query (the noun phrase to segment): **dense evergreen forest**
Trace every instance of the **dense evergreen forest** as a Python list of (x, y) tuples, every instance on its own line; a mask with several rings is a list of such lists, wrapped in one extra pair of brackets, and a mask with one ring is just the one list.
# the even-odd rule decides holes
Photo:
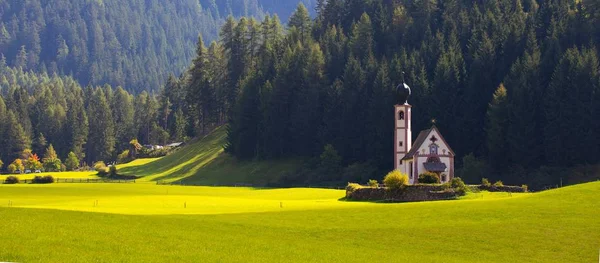
[[(400, 1), (329, 0), (316, 2), (317, 17), (311, 20), (305, 7), (299, 6), (284, 30), (277, 20), (268, 17), (260, 23), (252, 19), (228, 20), (221, 30), (220, 42), (211, 44), (207, 50), (201, 41), (189, 75), (184, 78), (195, 114), (203, 122), (216, 122), (229, 116), (229, 133), (227, 151), (241, 159), (263, 159), (318, 156), (307, 164), (309, 170), (321, 170), (296, 179), (318, 181), (344, 181), (392, 169), (394, 87), (402, 82), (403, 73), (407, 83), (413, 87), (413, 132), (428, 128), (435, 122), (457, 154), (462, 177), (474, 182), (484, 176), (515, 184), (535, 181), (540, 184), (555, 184), (561, 175), (553, 168), (599, 163), (600, 137), (595, 134), (600, 126), (600, 86), (597, 43), (600, 38), (600, 6), (596, 1), (536, 0), (462, 1)], [(323, 158), (335, 161), (333, 167), (323, 167)]]
[[(0, 0), (0, 53), (10, 66), (51, 74), (70, 75), (83, 85), (103, 85), (122, 86), (130, 92), (155, 91), (164, 83), (170, 73), (178, 74), (188, 67), (194, 53), (194, 49), (198, 34), (209, 40), (217, 38), (219, 29), (227, 16), (263, 17), (266, 13), (275, 11), (285, 15), (285, 20), (293, 11), (298, 1), (244, 0), (229, 0), (225, 1), (205, 0), (150, 1), (134, 0), (121, 1), (113, 0), (96, 1), (66, 0)], [(305, 4), (311, 4), (311, 0), (305, 0)]]
[(42, 158), (51, 153), (55, 158), (65, 160), (73, 155), (78, 161), (71, 168), (76, 168), (86, 163), (90, 165), (96, 161), (115, 161), (117, 154), (130, 149), (130, 142), (135, 139), (146, 144), (163, 145), (172, 141), (184, 141), (187, 135), (186, 131), (187, 121), (181, 110), (174, 112), (173, 125), (167, 127), (164, 115), (165, 108), (170, 106), (159, 100), (162, 96), (153, 96), (144, 91), (135, 96), (120, 87), (114, 88), (108, 85), (94, 88), (90, 87), (82, 88), (72, 77), (49, 76), (45, 74), (38, 74), (8, 67), (0, 62), (0, 88), (0, 99), (0, 164), (5, 163), (4, 169), (16, 159), (27, 160), (33, 153)]
[[(191, 66), (178, 77), (171, 75), (158, 95), (140, 94), (134, 97), (123, 89), (101, 88), (82, 88), (71, 78), (56, 77), (3, 67), (1, 84), (0, 118), (4, 118), (2, 159), (9, 162), (28, 146), (42, 150), (43, 141), (52, 142), (62, 158), (71, 150), (84, 161), (111, 160), (135, 137), (143, 143), (161, 143), (204, 134), (218, 125), (229, 123), (227, 152), (243, 160), (293, 158), (307, 159), (305, 167), (287, 178), (291, 182), (343, 182), (378, 178), (393, 167), (393, 122), (394, 88), (404, 80), (414, 89), (409, 101), (413, 106), (413, 132), (429, 128), (434, 121), (456, 153), (460, 173), (467, 181), (476, 182), (482, 176), (514, 184), (527, 183), (541, 185), (556, 184), (565, 169), (600, 163), (600, 137), (595, 133), (600, 127), (600, 81), (597, 43), (600, 39), (600, 6), (596, 1), (554, 0), (441, 1), (387, 0), (318, 0), (314, 4), (316, 16), (312, 19), (308, 9), (300, 5), (284, 27), (277, 16), (266, 15), (259, 21), (253, 18), (227, 19), (219, 32), (219, 41), (206, 45), (200, 36)], [(54, 106), (47, 101), (60, 101), (59, 106)]]

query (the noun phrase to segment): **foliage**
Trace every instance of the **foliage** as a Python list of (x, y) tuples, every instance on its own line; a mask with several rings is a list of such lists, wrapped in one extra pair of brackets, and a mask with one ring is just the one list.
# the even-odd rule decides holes
[(55, 181), (53, 176), (48, 175), (46, 176), (35, 176), (32, 181), (33, 184), (50, 184), (55, 182), (53, 181)]
[(355, 183), (348, 183), (347, 188), (346, 186), (346, 191), (351, 193), (358, 189), (360, 189), (364, 187), (359, 184)]
[(467, 155), (462, 158), (462, 168), (457, 171), (457, 174), (467, 182), (472, 183), (476, 183), (480, 182), (483, 176), (490, 176), (490, 171), (494, 171), (487, 164), (485, 160), (480, 158), (475, 157), (472, 153)]
[(450, 182), (450, 187), (454, 189), (460, 196), (462, 196), (467, 195), (465, 194), (471, 190), (469, 188), (460, 177), (454, 177)]
[(14, 163), (9, 165), (8, 164), (7, 170), (10, 174), (11, 172), (11, 174), (17, 172), (15, 171), (19, 169), (17, 167)]
[(428, 184), (439, 184), (440, 182), (440, 178), (438, 174), (431, 172), (426, 172), (419, 175), (418, 180), (419, 183)]
[(57, 172), (61, 171), (62, 162), (61, 161), (58, 157), (58, 156), (52, 144), (50, 144), (44, 156), (43, 163), (43, 164), (45, 171), (52, 172)]
[(110, 166), (109, 169), (108, 176), (111, 178), (116, 178), (118, 176), (117, 167), (114, 165)]
[(523, 188), (525, 192), (528, 192), (528, 186), (524, 184), (524, 185), (521, 186), (522, 190)]
[(379, 182), (376, 180), (370, 180), (369, 179), (368, 184), (370, 187), (375, 187), (375, 188), (379, 186)]
[(503, 182), (499, 180), (500, 181), (497, 181), (492, 185), (496, 187), (500, 187), (504, 186)]
[(130, 157), (130, 151), (128, 150), (124, 150), (122, 153), (117, 156), (117, 162), (120, 163), (126, 163), (132, 160)]
[(18, 184), (20, 181), (18, 177), (14, 176), (9, 176), (4, 180), (4, 184)]
[(486, 187), (490, 187), (491, 185), (491, 184), (487, 178), (482, 178), (481, 185)]
[(15, 159), (11, 165), (9, 165), (9, 170), (12, 174), (13, 173), (18, 170), (22, 172), (24, 172), (25, 167), (22, 160), (20, 159)]
[(79, 166), (80, 161), (79, 160), (75, 154), (76, 153), (70, 152), (69, 153), (67, 158), (65, 161), (66, 170), (68, 171), (72, 171), (76, 170)]
[(389, 188), (389, 189), (396, 190), (401, 189), (405, 186), (408, 185), (409, 181), (408, 175), (404, 174), (397, 170), (396, 170), (389, 172), (385, 177), (383, 183), (384, 181), (385, 186)]
[[(46, 71), (52, 74), (72, 74), (79, 82), (96, 86), (108, 83), (114, 86), (124, 86), (137, 93), (146, 89), (157, 91), (170, 72), (179, 75), (192, 57), (196, 38), (199, 34), (210, 40), (216, 40), (218, 36), (218, 29), (228, 15), (238, 16), (243, 15), (262, 17), (266, 12), (277, 10), (288, 16), (294, 7), (273, 2), (264, 4), (262, 0), (238, 1), (224, 3), (203, 0), (199, 1), (168, 2), (160, 1), (123, 3), (113, 0), (107, 0), (91, 3), (68, 0), (52, 4), (40, 0), (36, 0), (23, 4), (3, 4), (0, 10), (0, 47), (8, 65), (16, 67), (21, 67), (25, 70)], [(152, 68), (152, 73), (148, 74), (147, 68)]]
[(33, 171), (37, 170), (41, 170), (43, 167), (37, 154), (31, 154), (25, 163), (25, 169), (33, 170)]
[(331, 177), (335, 177), (335, 175), (341, 173), (341, 158), (338, 153), (331, 144), (325, 146), (323, 151), (320, 156), (320, 166), (323, 172)]
[(99, 161), (95, 163), (94, 166), (93, 165), (95, 171), (100, 172), (107, 172), (107, 168), (106, 164), (102, 161)]

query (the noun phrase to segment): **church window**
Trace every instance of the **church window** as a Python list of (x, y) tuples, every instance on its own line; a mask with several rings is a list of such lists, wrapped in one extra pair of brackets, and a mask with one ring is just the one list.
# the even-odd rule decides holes
[(402, 165), (403, 163), (403, 161), (401, 159), (399, 162), (399, 165)]
[(399, 143), (399, 147), (403, 147), (403, 143), (401, 140)]
[(400, 111), (399, 114), (398, 120), (399, 119), (400, 120), (404, 120), (405, 119), (405, 115), (404, 111)]
[(446, 182), (446, 175), (442, 175), (442, 180), (440, 181), (445, 182)]
[(433, 155), (437, 155), (438, 153), (438, 144), (437, 146), (434, 142), (434, 144), (431, 144), (429, 148), (430, 148), (430, 154)]

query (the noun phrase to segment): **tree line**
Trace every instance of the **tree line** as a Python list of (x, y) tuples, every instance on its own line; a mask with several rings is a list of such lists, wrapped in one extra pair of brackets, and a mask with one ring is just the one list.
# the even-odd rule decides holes
[[(284, 27), (277, 16), (266, 16), (260, 21), (253, 18), (227, 19), (219, 31), (219, 40), (206, 45), (200, 36), (191, 66), (178, 76), (171, 75), (157, 96), (144, 93), (135, 96), (110, 88), (79, 88), (74, 79), (31, 73), (5, 67), (5, 71), (24, 77), (5, 77), (2, 93), (6, 102), (5, 127), (21, 127), (25, 136), (19, 136), (18, 128), (4, 130), (12, 134), (12, 146), (1, 152), (11, 158), (26, 146), (34, 146), (40, 133), (56, 147), (60, 157), (71, 151), (88, 161), (106, 160), (114, 157), (135, 136), (142, 142), (157, 142), (201, 135), (222, 124), (228, 123), (227, 152), (243, 160), (290, 158), (306, 158), (306, 169), (291, 181), (355, 181), (376, 178), (393, 167), (393, 123), (394, 87), (404, 80), (412, 87), (413, 127), (415, 133), (436, 124), (456, 153), (461, 176), (475, 183), (481, 176), (514, 184), (533, 181), (556, 182), (554, 175), (538, 172), (550, 167), (568, 167), (598, 163), (600, 140), (594, 133), (600, 126), (600, 119), (595, 117), (600, 108), (598, 49), (595, 44), (600, 38), (600, 6), (593, 1), (535, 0), (463, 1), (411, 1), (319, 0), (316, 4), (316, 18), (311, 18), (307, 9), (300, 4)], [(62, 101), (66, 103), (54, 110), (45, 110), (44, 101)], [(65, 83), (63, 90), (49, 84), (58, 81)], [(36, 84), (16, 84), (28, 79)]]
[[(533, 180), (527, 173), (546, 166), (561, 167), (599, 163), (600, 138), (594, 134), (600, 126), (600, 89), (597, 42), (600, 38), (600, 6), (595, 1), (521, 0), (477, 1), (409, 1), (319, 0), (316, 5), (316, 16), (313, 20), (304, 6), (300, 4), (285, 28), (277, 18), (267, 16), (261, 23), (252, 18), (228, 19), (220, 30), (220, 40), (206, 47), (200, 38), (193, 64), (181, 81), (187, 82), (191, 119), (211, 123), (227, 120), (229, 125), (227, 151), (242, 160), (311, 157), (333, 153), (341, 157), (341, 166), (362, 167), (360, 172), (338, 171), (317, 180), (346, 180), (357, 174), (382, 174), (393, 167), (392, 159), (394, 87), (404, 80), (414, 89), (409, 102), (414, 106), (413, 130), (417, 132), (436, 124), (457, 154), (457, 164), (466, 178), (470, 175), (466, 168), (485, 167), (483, 176), (511, 183), (521, 183)], [(536, 178), (543, 181), (557, 178)]]
[[(61, 167), (60, 159), (65, 160), (68, 169), (73, 169), (85, 164), (91, 165), (97, 161), (113, 162), (122, 151), (130, 149), (132, 140), (138, 140), (141, 144), (164, 145), (170, 142), (181, 142), (197, 134), (187, 127), (189, 122), (179, 106), (169, 103), (164, 93), (155, 94), (144, 91), (136, 95), (131, 94), (121, 87), (114, 88), (109, 85), (98, 87), (87, 86), (83, 88), (72, 78), (24, 71), (20, 68), (12, 68), (0, 63), (0, 159), (5, 169), (17, 159), (30, 164), (32, 170), (38, 169), (49, 160), (57, 167)], [(41, 161), (39, 166), (35, 160)]]

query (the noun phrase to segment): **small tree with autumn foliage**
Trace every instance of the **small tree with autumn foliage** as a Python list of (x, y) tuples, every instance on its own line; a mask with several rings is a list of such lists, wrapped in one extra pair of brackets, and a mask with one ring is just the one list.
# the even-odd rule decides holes
[(50, 144), (50, 145), (47, 149), (45, 154), (45, 158), (43, 159), (43, 163), (44, 169), (48, 172), (57, 172), (61, 171), (62, 162), (61, 161), (58, 157), (58, 156), (52, 144)]

